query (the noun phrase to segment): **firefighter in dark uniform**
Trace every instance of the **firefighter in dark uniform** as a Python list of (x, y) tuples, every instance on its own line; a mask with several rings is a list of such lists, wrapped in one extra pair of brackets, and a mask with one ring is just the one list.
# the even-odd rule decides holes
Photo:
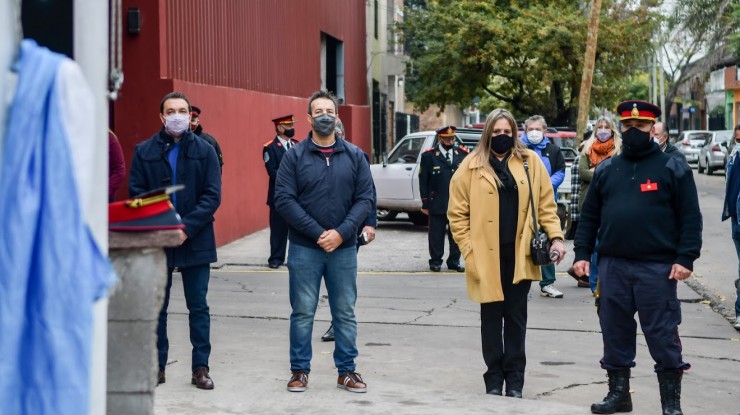
[(277, 136), (263, 145), (263, 158), (269, 178), (269, 183), (267, 203), (270, 208), (269, 223), (270, 221), (270, 256), (268, 260), (268, 266), (271, 268), (277, 268), (285, 262), (288, 233), (288, 225), (274, 208), (274, 204), (275, 182), (280, 164), (285, 153), (294, 145), (299, 142), (293, 138), (295, 133), (294, 126), (294, 118), (292, 114), (281, 117), (271, 120), (274, 124)]
[(447, 262), (448, 269), (464, 273), (464, 268), (460, 263), (461, 253), (448, 228), (449, 223), (447, 215), (449, 196), (449, 186), (452, 176), (469, 151), (463, 146), (455, 146), (456, 130), (455, 126), (446, 126), (436, 130), (436, 137), (437, 144), (422, 154), (419, 170), (419, 184), (422, 203), (422, 212), (429, 216), (429, 229), (428, 234), (430, 258), (429, 263), (430, 269), (435, 272), (440, 272), (443, 260), (445, 235), (447, 235), (450, 247)]
[(678, 326), (681, 321), (680, 303), (677, 298), (677, 282), (691, 276), (694, 261), (700, 256), (702, 223), (696, 187), (691, 170), (687, 163), (661, 151), (658, 145), (651, 141), (650, 130), (661, 111), (653, 104), (642, 101), (624, 101), (616, 108), (620, 116), (623, 145), (623, 153), (604, 161), (597, 167), (582, 209), (574, 245), (575, 257), (574, 270), (577, 275), (588, 275), (590, 258), (598, 235), (600, 302), (599, 316), (604, 352), (601, 365), (608, 373), (609, 391), (605, 399), (590, 406), (593, 413), (606, 414), (632, 411), (629, 379), (636, 352), (636, 323), (633, 315), (637, 313), (658, 378), (663, 414), (681, 414), (680, 402), (682, 373), (691, 366), (683, 361)]

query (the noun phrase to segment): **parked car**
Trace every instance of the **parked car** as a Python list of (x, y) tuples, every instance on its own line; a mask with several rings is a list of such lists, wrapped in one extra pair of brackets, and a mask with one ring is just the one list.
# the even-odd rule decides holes
[(703, 130), (685, 130), (679, 134), (676, 140), (676, 145), (681, 153), (684, 155), (689, 163), (698, 163), (699, 157), (699, 151), (704, 144), (710, 137), (712, 133), (711, 131)]
[[(419, 191), (418, 170), (422, 152), (436, 145), (434, 131), (424, 131), (409, 134), (401, 139), (388, 154), (383, 156), (383, 163), (371, 165), (371, 172), (375, 184), (377, 197), (377, 215), (379, 220), (393, 220), (399, 212), (406, 212), (414, 225), (424, 225), (428, 223), (427, 216), (421, 212), (422, 203)], [(561, 220), (567, 220), (567, 209), (570, 192), (570, 167), (576, 155), (575, 150), (564, 147), (563, 151), (566, 161), (566, 181), (559, 188), (558, 214), (562, 213)], [(463, 145), (472, 151), (479, 141), (482, 133), (481, 129), (458, 128), (456, 132), (458, 144)]]
[(712, 175), (715, 169), (724, 169), (728, 158), (728, 146), (733, 137), (733, 130), (722, 130), (718, 131), (713, 131), (699, 151), (698, 164), (698, 173), (706, 172), (707, 175)]
[[(414, 225), (427, 225), (428, 217), (421, 212), (422, 203), (419, 190), (418, 170), (422, 152), (436, 145), (435, 139), (436, 131), (423, 131), (409, 134), (401, 139), (388, 154), (383, 154), (383, 163), (370, 165), (371, 171), (376, 189), (377, 199), (377, 215), (380, 220), (393, 220), (399, 212), (406, 212)], [(459, 128), (456, 132), (456, 143), (472, 150), (480, 139), (482, 129), (465, 129)]]

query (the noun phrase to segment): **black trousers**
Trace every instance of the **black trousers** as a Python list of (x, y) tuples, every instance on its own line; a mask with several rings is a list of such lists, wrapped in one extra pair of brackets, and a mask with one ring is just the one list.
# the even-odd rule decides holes
[(505, 380), (507, 392), (513, 390), (521, 392), (524, 384), (524, 374), (526, 363), (525, 344), (527, 317), (527, 299), (531, 284), (530, 280), (523, 281), (518, 284), (513, 284), (514, 274), (514, 243), (501, 245), (501, 279), (504, 297), (504, 301), (481, 304), (481, 332), (483, 357), (488, 369), (483, 376), (487, 392), (493, 389), (502, 389)]
[(678, 329), (681, 319), (680, 303), (677, 298), (677, 281), (668, 279), (673, 264), (601, 256), (599, 260), (600, 298), (600, 311), (599, 316), (604, 347), (604, 353), (601, 363), (602, 368), (609, 370), (635, 367), (637, 324), (634, 317), (637, 313), (650, 354), (655, 363), (654, 368), (656, 372), (684, 370), (691, 366), (682, 359), (682, 347)]
[(277, 213), (273, 207), (270, 207), (270, 213), (269, 217), (270, 227), (270, 243), (271, 251), (268, 263), (272, 265), (281, 265), (285, 262), (288, 234), (288, 225), (279, 213)]
[(445, 237), (446, 235), (450, 245), (449, 254), (447, 261), (448, 268), (456, 268), (459, 264), (461, 254), (459, 248), (453, 238), (451, 231), (447, 229), (449, 221), (446, 215), (429, 215), (429, 216), (429, 223), (428, 238), (430, 258), (429, 263), (430, 266), (441, 266), (443, 261)]

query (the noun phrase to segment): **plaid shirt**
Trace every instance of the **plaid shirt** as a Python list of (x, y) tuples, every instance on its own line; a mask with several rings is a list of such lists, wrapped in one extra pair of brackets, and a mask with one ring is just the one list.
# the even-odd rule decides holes
[(572, 164), (571, 171), (571, 188), (570, 209), (571, 221), (573, 222), (578, 221), (580, 216), (579, 205), (579, 193), (581, 185), (580, 175), (578, 166), (581, 155), (579, 154), (575, 159)]

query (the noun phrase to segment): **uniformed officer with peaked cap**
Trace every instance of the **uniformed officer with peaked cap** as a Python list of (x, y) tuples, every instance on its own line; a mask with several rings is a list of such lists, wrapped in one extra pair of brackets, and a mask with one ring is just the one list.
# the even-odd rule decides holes
[(288, 234), (288, 225), (280, 215), (275, 211), (274, 206), (275, 181), (280, 163), (285, 153), (291, 149), (291, 147), (299, 142), (293, 138), (295, 133), (294, 126), (294, 116), (290, 114), (271, 120), (274, 124), (276, 132), (276, 137), (265, 143), (263, 149), (263, 158), (269, 178), (269, 183), (267, 203), (270, 208), (269, 223), (270, 221), (270, 244), (271, 250), (267, 265), (271, 268), (277, 268), (285, 262)]
[(604, 351), (600, 366), (608, 371), (609, 392), (603, 400), (592, 405), (591, 412), (600, 414), (632, 411), (629, 382), (630, 370), (635, 364), (637, 325), (633, 316), (637, 313), (659, 382), (663, 414), (681, 414), (680, 402), (682, 373), (691, 366), (683, 360), (678, 327), (681, 321), (680, 303), (677, 298), (677, 282), (691, 276), (694, 261), (700, 256), (702, 223), (696, 187), (690, 167), (684, 162), (661, 151), (658, 145), (651, 140), (650, 131), (661, 110), (656, 106), (646, 101), (628, 100), (619, 104), (616, 112), (620, 115), (623, 150), (621, 154), (604, 161), (597, 167), (582, 209), (574, 244), (575, 258), (574, 269), (577, 275), (587, 275), (591, 256), (598, 235), (600, 302), (599, 320), (601, 325)]
[(449, 255), (447, 259), (447, 268), (459, 272), (464, 272), (464, 268), (460, 263), (461, 253), (448, 228), (447, 212), (449, 199), (449, 186), (452, 176), (469, 151), (463, 145), (455, 145), (456, 131), (455, 126), (445, 126), (435, 131), (437, 144), (422, 154), (419, 170), (419, 185), (422, 202), (422, 212), (429, 216), (429, 228), (428, 235), (430, 259), (429, 264), (431, 271), (440, 272), (443, 260), (445, 235), (447, 235), (449, 243)]

